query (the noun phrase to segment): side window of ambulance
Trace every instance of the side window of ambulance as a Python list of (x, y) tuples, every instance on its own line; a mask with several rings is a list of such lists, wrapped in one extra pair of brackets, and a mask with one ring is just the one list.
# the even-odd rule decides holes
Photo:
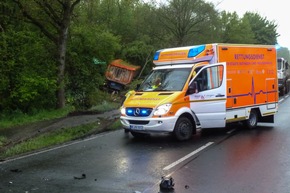
[(223, 66), (221, 65), (217, 66), (214, 66), (203, 69), (197, 76), (194, 81), (197, 87), (197, 91), (199, 92), (216, 88), (220, 86), (222, 82), (223, 76)]

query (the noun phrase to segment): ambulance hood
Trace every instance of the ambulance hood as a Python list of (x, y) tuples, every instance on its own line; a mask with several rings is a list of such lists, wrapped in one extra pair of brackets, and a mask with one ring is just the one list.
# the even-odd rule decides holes
[(160, 105), (170, 103), (176, 99), (182, 92), (140, 92), (130, 91), (132, 92), (128, 94), (127, 98), (124, 102), (124, 106), (127, 107), (140, 107), (155, 108)]

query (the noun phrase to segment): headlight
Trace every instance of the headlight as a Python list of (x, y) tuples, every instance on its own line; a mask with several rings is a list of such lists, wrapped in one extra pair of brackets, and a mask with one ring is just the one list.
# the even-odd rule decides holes
[(121, 109), (120, 110), (122, 115), (125, 115), (126, 113), (126, 108), (125, 107), (121, 107)]
[(172, 105), (173, 104), (164, 104), (158, 107), (157, 108), (154, 113), (155, 116), (163, 115), (167, 113), (170, 109)]

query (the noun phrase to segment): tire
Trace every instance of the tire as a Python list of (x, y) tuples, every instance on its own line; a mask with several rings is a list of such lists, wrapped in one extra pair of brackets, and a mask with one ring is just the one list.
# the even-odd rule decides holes
[(289, 87), (287, 83), (285, 83), (285, 94), (288, 94), (289, 90)]
[(249, 119), (245, 121), (244, 120), (244, 125), (249, 129), (253, 129), (257, 126), (258, 120), (258, 115), (256, 111), (257, 110), (251, 110), (249, 117)]
[(280, 91), (280, 96), (284, 96), (285, 92), (285, 87), (283, 87)]
[(186, 117), (180, 117), (177, 121), (175, 125), (174, 131), (174, 135), (177, 140), (179, 141), (183, 141), (187, 140), (191, 138), (193, 134), (193, 125), (190, 119)]

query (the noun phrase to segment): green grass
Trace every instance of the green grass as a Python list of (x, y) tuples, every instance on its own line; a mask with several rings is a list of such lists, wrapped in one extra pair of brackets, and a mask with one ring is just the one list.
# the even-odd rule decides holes
[[(0, 131), (4, 129), (14, 127), (14, 126), (25, 125), (27, 124), (45, 120), (49, 120), (53, 119), (67, 116), (71, 112), (75, 111), (74, 107), (68, 106), (62, 109), (50, 110), (43, 110), (36, 113), (32, 115), (19, 112), (15, 112), (14, 114), (2, 115), (1, 114), (0, 121)], [(88, 110), (86, 111), (91, 112), (101, 113), (115, 109), (118, 109), (121, 105), (117, 102), (110, 102), (104, 101), (99, 105), (95, 106)]]
[(0, 147), (1, 147), (7, 142), (7, 138), (3, 136), (0, 136)]
[(102, 104), (101, 104), (97, 106), (93, 106), (93, 107), (89, 109), (89, 111), (93, 111), (101, 113), (115, 109), (118, 109), (120, 106), (120, 104), (116, 102), (111, 102), (103, 101)]
[(117, 121), (112, 122), (108, 127), (102, 128), (98, 122), (92, 123), (85, 125), (68, 128), (61, 129), (50, 133), (44, 134), (29, 140), (16, 145), (4, 151), (0, 157), (5, 158), (13, 156), (18, 155), (37, 150), (57, 145), (87, 136), (89, 134), (95, 133), (99, 133), (104, 131), (115, 130), (120, 128), (121, 124), (119, 120), (115, 120)]
[[(12, 147), (4, 151), (0, 152), (0, 158), (6, 158), (22, 154), (41, 149), (64, 143), (76, 139), (86, 136), (93, 133), (98, 133), (110, 130), (115, 130), (121, 128), (121, 124), (119, 120), (111, 121), (110, 120), (109, 124), (102, 128), (98, 122), (97, 122), (70, 128), (64, 128), (44, 134), (15, 145)], [(36, 113), (32, 115), (23, 114), (18, 112), (12, 115), (2, 115), (0, 118), (0, 132), (6, 129), (10, 129), (15, 126), (19, 126), (45, 120), (49, 120), (57, 118), (64, 117), (75, 110), (75, 109), (71, 107), (67, 107), (59, 110), (41, 111)], [(121, 105), (117, 102), (110, 102), (104, 101), (99, 105), (93, 107), (87, 111), (92, 112), (103, 113), (107, 111), (118, 109)], [(5, 143), (10, 140), (3, 136), (0, 135), (0, 147), (4, 146)]]
[(4, 115), (3, 114), (0, 120), (0, 132), (1, 130), (2, 129), (7, 128), (15, 126), (23, 125), (40, 121), (63, 117), (67, 115), (70, 112), (74, 110), (74, 108), (70, 106), (68, 106), (62, 109), (52, 110), (43, 110), (36, 113), (32, 115), (19, 112), (15, 112), (14, 114)]
[(108, 130), (116, 130), (122, 127), (122, 125), (119, 119), (115, 121), (110, 125), (108, 126)]

